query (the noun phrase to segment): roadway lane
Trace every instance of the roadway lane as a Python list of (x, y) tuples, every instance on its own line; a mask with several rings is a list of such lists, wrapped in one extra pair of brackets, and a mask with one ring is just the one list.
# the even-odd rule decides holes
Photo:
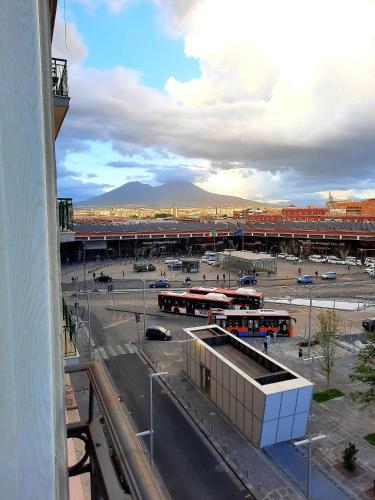
[[(218, 455), (206, 444), (200, 433), (196, 431), (186, 417), (177, 407), (168, 394), (164, 393), (159, 384), (154, 380), (154, 459), (160, 473), (172, 497), (177, 500), (194, 500), (199, 499), (210, 500), (233, 500), (251, 498), (248, 491), (244, 489), (240, 490), (243, 486), (239, 482), (219, 459)], [(149, 371), (147, 367), (136, 354), (126, 354), (111, 358), (107, 362), (108, 368), (119, 392), (132, 416), (139, 431), (147, 430), (149, 426)], [(144, 441), (148, 446), (148, 437)]]

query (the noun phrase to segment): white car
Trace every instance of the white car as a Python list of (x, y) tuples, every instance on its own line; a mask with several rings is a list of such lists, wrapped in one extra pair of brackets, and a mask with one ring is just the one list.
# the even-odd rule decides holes
[(359, 264), (357, 259), (351, 260), (353, 259), (347, 259), (344, 263), (345, 265), (354, 266), (361, 265), (361, 264), (360, 262)]
[(314, 254), (312, 256), (311, 254), (308, 258), (309, 261), (315, 262), (319, 262), (319, 260), (317, 261), (316, 259), (320, 259), (320, 255)]
[(299, 260), (298, 257), (297, 257), (293, 255), (288, 255), (285, 257), (285, 261), (297, 261)]
[(375, 266), (375, 258), (371, 257), (366, 257), (365, 262), (364, 260), (364, 264), (366, 267)]
[(279, 258), (285, 259), (287, 256), (287, 254), (283, 253), (281, 253), (276, 256)]
[(327, 259), (327, 263), (332, 264), (339, 264), (341, 261), (338, 257), (334, 256), (328, 256)]
[(375, 268), (373, 267), (368, 267), (364, 269), (364, 272), (368, 273), (369, 275), (373, 275), (375, 272)]
[(321, 259), (323, 258), (319, 257), (309, 257), (309, 259), (311, 262), (318, 263), (322, 263), (326, 261)]

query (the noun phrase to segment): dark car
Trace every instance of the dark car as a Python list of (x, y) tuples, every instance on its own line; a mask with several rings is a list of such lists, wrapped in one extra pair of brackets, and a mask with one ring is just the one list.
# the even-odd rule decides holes
[(238, 279), (238, 283), (241, 285), (252, 285), (257, 283), (257, 279), (256, 276), (243, 276)]
[(171, 285), (170, 281), (168, 279), (164, 278), (161, 278), (152, 283), (149, 284), (150, 288), (169, 288)]
[(97, 282), (112, 282), (112, 277), (109, 275), (101, 275), (97, 277), (96, 277), (94, 281)]
[(149, 340), (171, 340), (172, 336), (171, 331), (161, 326), (151, 326), (147, 328), (146, 333), (146, 339)]
[(362, 323), (362, 327), (366, 330), (370, 332), (371, 332), (375, 331), (375, 317), (367, 319), (365, 319)]

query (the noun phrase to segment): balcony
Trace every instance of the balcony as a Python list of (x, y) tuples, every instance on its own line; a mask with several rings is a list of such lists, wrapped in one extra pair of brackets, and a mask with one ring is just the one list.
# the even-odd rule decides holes
[(75, 240), (75, 236), (73, 222), (73, 209), (72, 198), (58, 198), (57, 201), (58, 217), (59, 223), (60, 239), (60, 243), (70, 242)]
[(74, 422), (70, 421), (67, 426), (67, 438), (81, 441), (84, 446), (83, 457), (69, 467), (69, 477), (72, 478), (86, 473), (90, 473), (91, 498), (106, 500), (166, 500), (169, 496), (157, 473), (151, 466), (145, 453), (144, 446), (132, 424), (128, 411), (120, 401), (109, 376), (104, 366), (98, 358), (97, 360), (84, 364), (65, 367), (66, 379), (66, 387), (70, 388), (71, 379), (80, 374), (88, 377), (79, 379), (81, 383), (88, 387), (88, 415), (83, 419)]
[(56, 139), (69, 107), (69, 103), (70, 99), (68, 95), (67, 63), (65, 59), (52, 58), (51, 62), (52, 76), (52, 84), (54, 104), (54, 113), (55, 135)]

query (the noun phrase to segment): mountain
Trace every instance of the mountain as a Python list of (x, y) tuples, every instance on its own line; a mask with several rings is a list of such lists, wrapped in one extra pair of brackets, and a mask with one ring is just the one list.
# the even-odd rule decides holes
[(258, 203), (238, 197), (222, 195), (208, 192), (198, 187), (191, 183), (182, 181), (174, 181), (155, 187), (139, 182), (130, 182), (102, 195), (83, 201), (75, 203), (76, 206), (92, 207), (117, 206), (138, 206), (169, 207), (173, 205), (180, 207), (219, 206), (242, 206), (251, 204), (256, 205), (263, 205)]

